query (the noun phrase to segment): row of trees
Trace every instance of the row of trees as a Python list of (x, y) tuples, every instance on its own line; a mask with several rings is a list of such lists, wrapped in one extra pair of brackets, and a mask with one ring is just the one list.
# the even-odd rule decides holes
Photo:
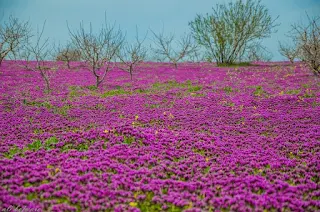
[[(261, 40), (272, 35), (278, 25), (276, 22), (277, 18), (273, 19), (264, 5), (259, 1), (248, 0), (246, 1), (238, 0), (227, 4), (218, 4), (213, 9), (212, 14), (202, 15), (197, 15), (193, 21), (189, 22), (191, 32), (177, 39), (173, 34), (166, 36), (163, 32), (158, 34), (152, 31), (153, 43), (151, 47), (157, 61), (169, 61), (177, 68), (178, 62), (188, 59), (198, 60), (216, 61), (218, 65), (231, 64), (244, 61), (260, 60), (271, 56), (261, 44)], [(95, 76), (97, 87), (102, 83), (108, 72), (117, 65), (120, 69), (129, 72), (132, 80), (134, 69), (146, 58), (148, 49), (144, 44), (147, 34), (141, 40), (137, 33), (135, 41), (130, 43), (126, 40), (126, 36), (115, 24), (110, 25), (105, 17), (104, 25), (94, 34), (91, 24), (87, 29), (82, 22), (78, 30), (72, 30), (68, 25), (70, 40), (65, 46), (57, 45), (49, 45), (49, 38), (42, 38), (45, 25), (33, 35), (28, 21), (22, 22), (11, 16), (6, 24), (0, 26), (0, 65), (4, 58), (9, 56), (15, 59), (34, 60), (36, 65), (31, 66), (27, 64), (26, 68), (39, 71), (47, 86), (47, 90), (50, 91), (48, 68), (45, 61), (54, 56), (56, 60), (65, 61), (69, 69), (71, 61), (84, 61), (88, 70)], [(319, 55), (319, 18), (309, 18), (309, 25), (297, 24), (292, 25), (292, 31), (291, 35), (293, 46), (279, 43), (279, 51), (291, 61), (297, 57), (306, 62), (318, 75), (320, 66)], [(32, 36), (36, 36), (35, 42), (30, 42)]]
[(315, 75), (320, 75), (320, 16), (316, 17), (310, 17), (307, 13), (307, 24), (296, 24), (292, 25), (292, 29), (289, 33), (288, 37), (291, 41), (291, 45), (287, 43), (279, 43), (279, 51), (282, 55), (286, 57), (293, 63), (295, 59), (299, 59), (302, 61), (306, 62), (308, 66), (312, 69)]

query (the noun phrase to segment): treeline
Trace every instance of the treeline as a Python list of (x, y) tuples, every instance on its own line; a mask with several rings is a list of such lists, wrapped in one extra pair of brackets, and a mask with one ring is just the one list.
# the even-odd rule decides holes
[[(38, 71), (45, 81), (47, 91), (50, 91), (49, 75), (50, 69), (46, 65), (46, 61), (51, 60), (64, 61), (70, 70), (72, 61), (84, 61), (88, 68), (96, 79), (96, 88), (100, 85), (109, 71), (116, 67), (125, 71), (133, 78), (133, 73), (142, 61), (146, 60), (147, 55), (152, 55), (156, 61), (170, 61), (176, 69), (180, 61), (204, 61), (215, 62), (219, 65), (231, 65), (237, 63), (271, 59), (271, 55), (261, 43), (263, 39), (271, 36), (276, 30), (279, 25), (277, 21), (278, 17), (272, 18), (267, 8), (258, 1), (250, 0), (245, 1), (239, 0), (226, 4), (218, 4), (212, 8), (212, 13), (204, 15), (198, 14), (193, 20), (189, 22), (190, 32), (178, 38), (174, 34), (156, 33), (151, 30), (152, 42), (151, 48), (147, 48), (144, 43), (149, 33), (140, 38), (136, 29), (135, 42), (129, 42), (121, 29), (114, 24), (109, 24), (105, 15), (104, 25), (97, 31), (93, 32), (91, 22), (88, 31), (82, 22), (77, 30), (73, 30), (68, 26), (70, 38), (66, 45), (51, 44), (48, 38), (43, 38), (44, 25), (34, 33), (28, 21), (20, 21), (11, 15), (6, 23), (1, 24), (0, 31), (0, 65), (5, 58), (25, 60), (27, 69)], [(297, 58), (307, 63), (316, 75), (320, 73), (320, 40), (319, 17), (308, 17), (308, 24), (293, 24), (289, 37), (293, 41), (289, 44), (279, 41), (279, 52), (293, 62)], [(28, 61), (35, 60), (35, 65), (31, 66)]]

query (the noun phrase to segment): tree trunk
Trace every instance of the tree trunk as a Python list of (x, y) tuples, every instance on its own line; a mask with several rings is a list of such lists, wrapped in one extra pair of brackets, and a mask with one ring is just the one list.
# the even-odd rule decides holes
[(96, 76), (96, 88), (98, 88), (98, 87), (102, 81), (101, 82), (99, 78), (101, 77), (97, 76)]
[(294, 63), (294, 59), (292, 58), (289, 59), (292, 64)]
[(174, 61), (174, 66), (176, 70), (178, 66), (176, 61), (175, 63)]
[(0, 57), (0, 66), (1, 66), (4, 58), (2, 57)]
[(133, 68), (131, 64), (129, 70), (131, 82), (133, 78), (133, 74), (132, 71), (133, 73)]
[(48, 77), (45, 75), (44, 70), (40, 70), (41, 75), (45, 82), (46, 88), (46, 92), (49, 93), (51, 89), (50, 88), (50, 83)]

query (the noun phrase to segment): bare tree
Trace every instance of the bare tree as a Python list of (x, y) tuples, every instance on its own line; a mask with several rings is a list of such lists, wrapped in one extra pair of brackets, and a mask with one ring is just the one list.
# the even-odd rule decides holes
[(193, 41), (192, 36), (189, 34), (184, 34), (184, 36), (182, 36), (180, 40), (175, 40), (175, 38), (174, 34), (171, 34), (167, 36), (164, 35), (163, 30), (161, 33), (157, 34), (156, 33), (152, 31), (153, 35), (154, 35), (153, 39), (154, 43), (156, 46), (153, 50), (158, 61), (163, 61), (167, 59), (168, 60), (172, 63), (174, 64), (175, 68), (177, 68), (178, 62), (182, 60), (197, 51), (197, 46)]
[(133, 72), (139, 64), (145, 60), (147, 54), (147, 50), (143, 45), (143, 43), (146, 38), (147, 34), (146, 35), (143, 40), (139, 40), (138, 31), (137, 29), (136, 34), (137, 32), (135, 40), (136, 39), (135, 43), (131, 44), (127, 42), (126, 42), (117, 55), (121, 62), (119, 66), (120, 69), (126, 71), (130, 73), (130, 77), (131, 81), (133, 77)]
[(70, 69), (71, 67), (70, 65), (71, 61), (80, 61), (81, 59), (81, 52), (75, 48), (75, 46), (70, 42), (68, 42), (65, 46), (61, 46), (59, 43), (54, 49), (55, 49), (55, 57), (57, 61), (62, 61), (66, 62), (68, 68)]
[[(19, 48), (14, 51), (9, 53), (8, 56), (11, 60), (20, 60), (20, 64), (19, 62), (18, 65), (20, 67), (22, 67), (27, 70), (32, 70), (30, 66), (31, 65), (30, 60), (31, 62), (31, 52), (29, 51), (30, 41), (30, 37), (28, 37), (19, 47)], [(22, 62), (24, 63), (21, 63)]]
[(107, 21), (105, 17), (105, 22), (104, 24), (97, 34), (93, 34), (91, 22), (89, 31), (85, 30), (83, 23), (80, 24), (79, 30), (72, 32), (68, 26), (69, 31), (72, 41), (76, 46), (76, 48), (80, 51), (81, 55), (81, 59), (85, 61), (88, 66), (88, 68), (95, 77), (96, 79), (96, 87), (98, 87), (103, 81), (109, 71), (115, 66), (112, 62), (116, 59), (117, 54), (122, 45), (124, 41), (124, 36), (121, 30), (115, 28), (115, 24), (111, 25), (107, 24)]
[(271, 61), (273, 55), (272, 54), (272, 53), (267, 50), (267, 48), (262, 45), (258, 42), (254, 42), (249, 45), (246, 52), (245, 51), (244, 57), (246, 61), (264, 61), (266, 62)]
[(294, 45), (290, 45), (286, 43), (282, 42), (280, 43), (279, 41), (279, 50), (280, 54), (287, 58), (292, 64), (294, 63), (294, 59), (296, 59), (298, 57), (299, 53), (299, 49)]
[(306, 24), (301, 24), (303, 23), (297, 24), (297, 23), (293, 25), (292, 26), (291, 36), (296, 44), (296, 45), (299, 50), (299, 56), (301, 60), (305, 61), (308, 65), (313, 71), (315, 75), (319, 75), (320, 73), (320, 16), (314, 17), (310, 17), (307, 13), (308, 23)]
[(214, 59), (219, 64), (224, 64), (222, 63), (230, 64), (234, 63), (242, 57), (250, 47), (251, 43), (264, 38), (269, 37), (273, 30), (277, 26), (275, 23), (276, 19), (272, 19), (267, 8), (263, 5), (261, 5), (261, 1), (248, 0), (245, 2), (238, 0), (235, 2), (231, 2), (228, 4), (217, 4), (211, 15), (207, 14), (207, 16), (197, 15), (195, 19), (189, 23), (194, 37), (198, 43), (206, 49), (206, 55)]
[(26, 41), (31, 35), (30, 32), (30, 26), (28, 21), (24, 22), (20, 22), (19, 19), (15, 18), (12, 16), (10, 16), (8, 22), (6, 22), (2, 25), (0, 25), (0, 67), (4, 59), (9, 53), (16, 54), (16, 52)]
[(38, 30), (37, 28), (36, 40), (34, 44), (29, 44), (31, 45), (27, 46), (27, 51), (30, 52), (31, 57), (35, 60), (35, 65), (29, 67), (31, 70), (40, 72), (40, 74), (45, 83), (45, 90), (48, 94), (51, 90), (50, 83), (50, 76), (53, 68), (50, 68), (49, 63), (48, 65), (48, 60), (51, 54), (52, 50), (52, 49), (49, 45), (49, 38), (42, 40), (42, 36), (44, 31), (45, 25), (45, 21), (40, 32), (38, 27)]

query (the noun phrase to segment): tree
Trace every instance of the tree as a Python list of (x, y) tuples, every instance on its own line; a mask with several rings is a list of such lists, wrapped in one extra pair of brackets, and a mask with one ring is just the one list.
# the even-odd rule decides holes
[(68, 42), (63, 48), (60, 44), (55, 48), (56, 54), (55, 52), (56, 56), (55, 57), (57, 61), (62, 61), (66, 62), (67, 66), (69, 69), (71, 68), (70, 63), (72, 61), (80, 61), (81, 59), (81, 52), (75, 48), (73, 44), (70, 42)]
[(248, 50), (246, 54), (245, 55), (245, 60), (250, 61), (264, 61), (266, 62), (271, 61), (273, 55), (272, 54), (272, 53), (267, 50), (264, 46), (257, 42), (253, 43), (252, 43), (248, 46)]
[(12, 16), (10, 16), (8, 22), (6, 22), (2, 25), (0, 25), (0, 67), (2, 63), (2, 62), (6, 56), (10, 53), (15, 54), (18, 49), (31, 37), (30, 30), (30, 26), (28, 21), (24, 22), (20, 22), (19, 19), (15, 18)]
[(287, 58), (292, 63), (294, 63), (294, 59), (296, 59), (298, 57), (299, 53), (299, 48), (298, 50), (297, 46), (286, 44), (288, 43), (282, 43), (284, 42), (280, 43), (279, 41), (279, 50), (280, 54)]
[(207, 57), (211, 57), (219, 64), (231, 64), (241, 59), (241, 57), (248, 52), (251, 43), (256, 42), (271, 35), (277, 25), (275, 23), (276, 19), (272, 19), (267, 8), (263, 5), (261, 5), (261, 1), (248, 0), (245, 2), (238, 0), (235, 2), (231, 2), (228, 4), (217, 4), (215, 8), (212, 8), (213, 12), (211, 15), (207, 14), (207, 16), (197, 15), (195, 19), (189, 23), (193, 36), (198, 43), (205, 48)]
[(81, 59), (84, 60), (92, 74), (96, 77), (96, 87), (98, 87), (103, 81), (106, 75), (114, 66), (114, 63), (112, 66), (112, 61), (116, 58), (117, 54), (121, 47), (124, 41), (124, 36), (121, 30), (115, 28), (115, 24), (110, 26), (105, 19), (105, 23), (100, 29), (98, 33), (93, 33), (91, 22), (89, 31), (85, 30), (83, 23), (80, 24), (79, 30), (72, 32), (68, 26), (69, 31), (72, 41), (81, 54)]
[(38, 27), (38, 30), (37, 28), (36, 42), (26, 47), (28, 52), (30, 52), (31, 56), (35, 61), (35, 65), (29, 68), (31, 69), (31, 70), (40, 72), (40, 74), (45, 83), (45, 87), (47, 88), (45, 90), (48, 94), (51, 90), (50, 83), (50, 75), (53, 68), (50, 68), (48, 61), (50, 55), (53, 49), (49, 47), (49, 37), (44, 40), (42, 40), (42, 36), (44, 31), (45, 25), (45, 21), (40, 32)]
[(152, 31), (154, 37), (153, 41), (156, 46), (153, 50), (158, 61), (163, 61), (167, 59), (168, 60), (174, 64), (175, 68), (177, 68), (177, 66), (178, 62), (197, 51), (197, 46), (193, 41), (192, 36), (189, 34), (183, 34), (185, 35), (180, 38), (180, 40), (175, 40), (175, 35), (171, 34), (167, 36), (164, 35), (163, 30), (161, 33), (157, 34)]
[(307, 13), (308, 23), (304, 24), (300, 23), (301, 24), (296, 24), (298, 23), (292, 25), (291, 36), (296, 45), (299, 50), (299, 57), (301, 60), (306, 62), (308, 66), (312, 69), (315, 75), (319, 75), (320, 73), (320, 16), (314, 17), (310, 17)]
[(147, 50), (143, 45), (143, 43), (146, 37), (142, 40), (139, 40), (138, 33), (137, 31), (136, 39), (135, 43), (131, 44), (130, 45), (127, 41), (125, 44), (120, 50), (118, 54), (117, 54), (119, 59), (120, 59), (121, 64), (119, 65), (119, 69), (126, 71), (130, 73), (130, 77), (131, 81), (133, 77), (133, 72), (138, 65), (145, 60), (147, 54)]
[(30, 68), (31, 62), (30, 64), (31, 58), (31, 52), (29, 51), (30, 41), (30, 37), (29, 37), (20, 45), (18, 49), (8, 54), (8, 57), (12, 60), (23, 60), (24, 63), (23, 64), (19, 63), (18, 66), (22, 67), (27, 70), (32, 70), (31, 66)]

